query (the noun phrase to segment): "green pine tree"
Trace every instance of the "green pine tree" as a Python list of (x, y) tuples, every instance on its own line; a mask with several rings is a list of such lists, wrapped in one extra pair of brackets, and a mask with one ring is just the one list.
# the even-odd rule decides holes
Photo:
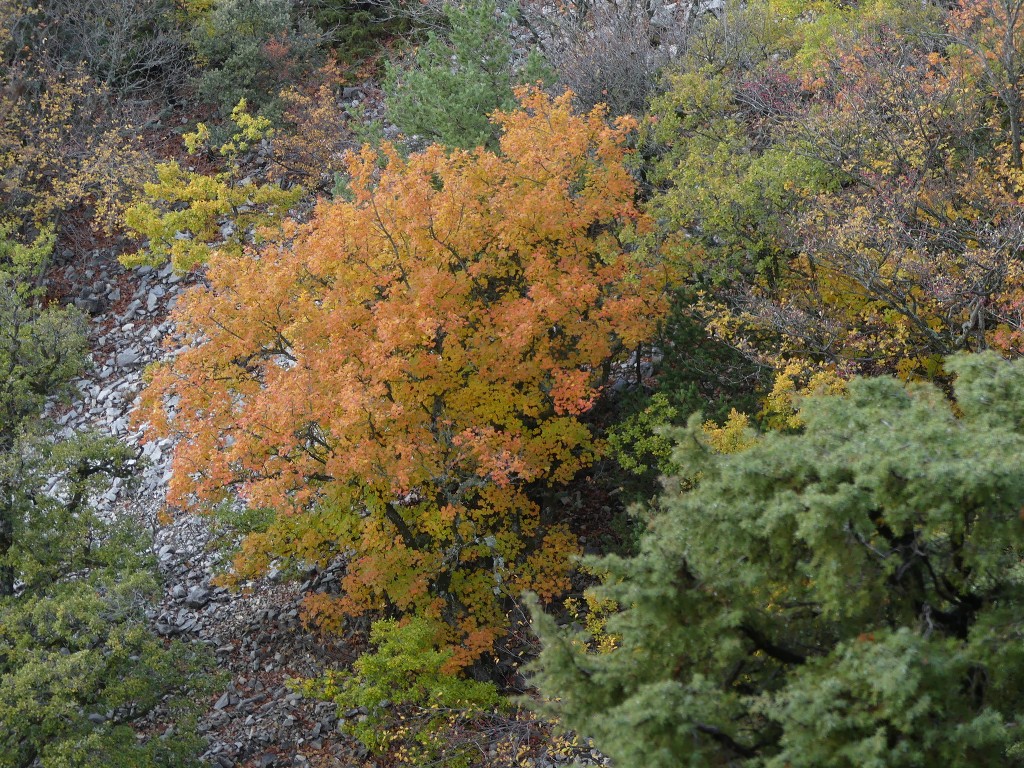
[(483, 0), (463, 7), (445, 6), (445, 17), (450, 29), (443, 35), (431, 32), (426, 43), (420, 49), (411, 68), (389, 66), (385, 87), (391, 119), (405, 134), (417, 134), (448, 146), (469, 149), (479, 146), (497, 147), (497, 127), (487, 119), (494, 110), (515, 108), (513, 85), (517, 80), (526, 83), (547, 79), (547, 72), (536, 56), (531, 56), (518, 79), (513, 75), (513, 50), (510, 36), (511, 20), (507, 15), (498, 13), (494, 0)]
[(990, 354), (952, 358), (948, 368), (958, 375), (953, 403), (932, 385), (906, 386), (890, 378), (852, 381), (847, 396), (808, 398), (800, 412), (806, 426), (799, 434), (769, 434), (738, 455), (714, 455), (702, 437), (697, 418), (681, 433), (674, 459), (684, 470), (668, 484), (635, 558), (602, 557), (591, 564), (609, 575), (599, 594), (621, 607), (605, 627), (618, 646), (607, 654), (587, 653), (587, 638), (557, 629), (549, 616), (536, 615), (544, 647), (537, 669), (537, 684), (553, 699), (548, 708), (626, 767), (757, 766), (766, 768), (963, 767), (1024, 765), (1024, 622), (1024, 521), (1024, 362), (1007, 363)]

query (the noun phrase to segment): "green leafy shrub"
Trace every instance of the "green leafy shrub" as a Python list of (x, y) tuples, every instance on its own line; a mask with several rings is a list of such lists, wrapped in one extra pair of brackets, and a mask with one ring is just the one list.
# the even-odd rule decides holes
[(658, 433), (658, 428), (674, 421), (678, 415), (678, 409), (671, 404), (666, 394), (659, 391), (646, 400), (643, 408), (630, 414), (610, 429), (608, 438), (611, 454), (625, 472), (639, 476), (646, 476), (652, 471), (661, 474), (669, 473), (674, 467), (671, 461), (673, 442), (666, 436)]
[[(121, 579), (98, 577), (55, 585), (40, 593), (0, 599), (0, 747), (0, 764), (7, 766), (39, 765), (66, 768), (137, 768), (199, 765), (196, 757), (204, 746), (193, 727), (197, 708), (189, 700), (210, 690), (209, 679), (203, 684), (204, 655), (188, 644), (173, 641), (168, 647), (149, 628), (143, 610), (148, 599), (154, 598), (158, 583), (144, 571)], [(131, 724), (160, 705), (175, 722), (174, 731), (163, 738), (140, 739)]]
[(746, 413), (756, 413), (759, 409), (759, 399), (765, 388), (767, 371), (743, 356), (740, 352), (711, 336), (693, 315), (692, 306), (682, 294), (674, 298), (672, 310), (656, 342), (658, 357), (649, 389), (637, 388), (621, 397), (618, 420), (609, 430), (608, 438), (611, 455), (622, 472), (618, 479), (625, 502), (648, 501), (658, 488), (657, 477), (672, 474), (679, 469), (672, 461), (673, 440), (661, 432), (662, 427), (684, 425), (693, 413), (700, 411), (711, 421), (725, 422), (733, 409)]
[[(193, 702), (209, 689), (202, 673), (209, 661), (198, 646), (164, 642), (150, 631), (144, 609), (160, 590), (151, 556), (145, 550), (145, 539), (122, 520), (115, 527), (99, 519), (90, 501), (110, 488), (112, 478), (129, 478), (132, 453), (114, 439), (85, 435), (54, 442), (41, 415), (46, 400), (69, 392), (71, 379), (83, 371), (87, 348), (82, 317), (74, 310), (40, 307), (37, 293), (26, 283), (49, 250), (45, 242), (27, 248), (10, 245), (0, 249), (0, 766), (54, 768), (149, 768), (193, 765), (202, 744), (188, 724), (195, 713)], [(138, 719), (160, 707), (179, 722), (164, 738), (146, 738), (135, 732)]]
[(241, 100), (246, 99), (257, 111), (275, 116), (280, 109), (275, 99), (282, 87), (303, 80), (323, 64), (326, 59), (321, 48), (323, 35), (310, 18), (295, 12), (293, 3), (283, 0), (217, 0), (209, 12), (201, 16), (193, 31), (193, 43), (204, 72), (198, 82), (200, 95), (221, 107), (225, 115)]
[(16, 290), (23, 293), (43, 274), (51, 256), (55, 242), (55, 235), (53, 226), (44, 227), (33, 239), (31, 243), (22, 243), (17, 240), (18, 221), (0, 221), (0, 282), (15, 286)]
[(502, 702), (494, 685), (461, 678), (447, 671), (446, 666), (453, 656), (451, 650), (439, 650), (436, 644), (437, 627), (423, 618), (411, 618), (401, 623), (394, 620), (384, 620), (373, 623), (370, 640), (377, 650), (363, 654), (354, 664), (352, 673), (331, 673), (324, 679), (304, 682), (299, 687), (303, 692), (337, 702), (339, 715), (345, 717), (344, 729), (376, 753), (384, 753), (396, 744), (405, 743), (407, 756), (414, 760), (442, 760), (446, 766), (466, 765), (462, 747), (446, 738), (449, 732), (484, 712), (499, 706)]

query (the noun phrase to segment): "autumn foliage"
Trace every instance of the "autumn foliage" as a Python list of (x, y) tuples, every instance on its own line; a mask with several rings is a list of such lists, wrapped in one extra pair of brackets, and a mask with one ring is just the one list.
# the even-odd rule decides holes
[[(1018, 355), (1021, 348), (1020, 232), (1024, 217), (1020, 199), (1019, 106), (1013, 97), (1020, 68), (1011, 2), (986, 3), (964, 3), (945, 18), (915, 4), (877, 3), (829, 20), (825, 13), (815, 33), (811, 18), (798, 23), (777, 3), (734, 4), (729, 18), (707, 25), (711, 62), (690, 54), (667, 79), (669, 89), (652, 105), (652, 135), (666, 147), (653, 175), (662, 188), (650, 202), (671, 241), (703, 245), (703, 253), (686, 261), (699, 296), (697, 312), (713, 333), (777, 372), (800, 360), (808, 376), (825, 367), (847, 378), (855, 373), (894, 373), (905, 379), (942, 377), (942, 359), (951, 353), (995, 348)], [(737, 54), (740, 41), (751, 49)]]
[(349, 156), (349, 199), (321, 203), (311, 223), (289, 229), (286, 243), (245, 255), (213, 254), (207, 284), (182, 300), (175, 319), (193, 345), (154, 374), (143, 407), (156, 432), (179, 437), (170, 497), (178, 504), (219, 501), (236, 491), (251, 506), (275, 509), (272, 525), (246, 539), (235, 566), (240, 577), (258, 573), (276, 558), (324, 561), (343, 552), (349, 564), (342, 597), (308, 604), (310, 614), (331, 625), (342, 616), (387, 609), (446, 620), (464, 645), (454, 662), (470, 660), (500, 633), (508, 598), (527, 588), (549, 597), (563, 590), (575, 539), (560, 518), (552, 487), (570, 480), (595, 459), (601, 448), (582, 418), (599, 395), (609, 361), (649, 337), (661, 312), (661, 271), (643, 266), (629, 240), (649, 227), (634, 205), (634, 182), (624, 165), (629, 119), (608, 126), (600, 110), (574, 116), (568, 95), (552, 100), (541, 92), (523, 90), (521, 109), (492, 117), (503, 131), (499, 152), (430, 149), (407, 158), (389, 145)]

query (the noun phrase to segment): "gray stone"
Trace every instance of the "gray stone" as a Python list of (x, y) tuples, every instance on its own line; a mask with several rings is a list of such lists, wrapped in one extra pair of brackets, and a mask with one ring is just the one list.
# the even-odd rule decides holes
[(210, 599), (210, 595), (209, 591), (202, 587), (198, 586), (193, 586), (185, 599), (187, 605), (194, 608), (200, 608), (206, 605)]
[(91, 315), (95, 315), (99, 313), (101, 305), (100, 298), (93, 293), (85, 297), (79, 297), (74, 300), (74, 306), (81, 311)]
[(116, 355), (115, 362), (118, 367), (126, 367), (138, 363), (141, 357), (138, 351), (131, 349)]

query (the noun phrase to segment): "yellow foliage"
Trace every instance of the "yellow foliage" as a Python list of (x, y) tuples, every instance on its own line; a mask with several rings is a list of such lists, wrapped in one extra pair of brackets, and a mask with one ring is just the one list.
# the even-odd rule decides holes
[(732, 409), (723, 425), (719, 427), (714, 421), (708, 420), (701, 426), (707, 443), (716, 453), (725, 454), (739, 453), (753, 445), (757, 440), (757, 434), (750, 425), (750, 421), (747, 415)]
[(105, 92), (81, 70), (32, 76), (34, 83), (14, 66), (3, 72), (6, 87), (0, 87), (0, 198), (4, 208), (0, 215), (18, 218), (22, 227), (35, 231), (60, 219), (63, 214), (83, 204), (92, 204), (94, 220), (109, 229), (113, 227), (146, 166), (141, 150), (126, 123), (108, 119), (96, 120), (94, 104), (107, 98)]
[[(780, 16), (790, 21), (798, 48), (787, 49), (776, 33), (769, 36), (778, 51), (733, 72), (727, 55), (722, 66), (706, 74), (695, 64), (668, 79), (669, 93), (654, 102), (654, 137), (669, 147), (659, 168), (665, 188), (652, 202), (660, 217), (705, 248), (701, 257), (689, 261), (693, 282), (705, 289), (694, 309), (715, 336), (783, 374), (765, 412), (782, 429), (799, 422), (785, 390), (789, 360), (818, 360), (842, 377), (887, 372), (905, 379), (943, 377), (941, 358), (959, 350), (978, 350), (990, 345), (1019, 354), (1022, 348), (1020, 285), (1014, 246), (1024, 219), (1020, 203), (1024, 182), (1020, 152), (1006, 136), (1019, 108), (1019, 88), (995, 62), (1008, 61), (1021, 72), (1023, 19), (995, 0), (961, 3), (943, 16), (934, 5), (877, 0), (855, 3), (770, 0), (740, 5), (767, 25)], [(941, 33), (962, 44), (935, 50), (921, 42)]]
[(764, 425), (768, 428), (783, 431), (798, 429), (804, 425), (799, 415), (799, 401), (801, 397), (811, 394), (842, 394), (846, 392), (847, 382), (830, 369), (817, 367), (804, 361), (792, 361), (776, 376), (772, 391), (766, 396), (761, 414)]
[[(270, 138), (275, 134), (271, 121), (263, 116), (249, 114), (246, 98), (242, 98), (231, 112), (231, 119), (237, 129), (229, 141), (222, 145), (218, 150), (220, 154), (233, 160), (240, 154), (249, 150), (253, 145)], [(205, 129), (204, 125), (200, 123), (198, 127)], [(207, 140), (210, 133), (206, 130)]]
[(597, 595), (591, 590), (585, 590), (582, 603), (577, 598), (569, 598), (564, 602), (568, 612), (583, 628), (589, 639), (588, 650), (601, 654), (609, 653), (617, 648), (621, 640), (620, 636), (607, 632), (607, 625), (608, 617), (619, 610), (619, 606), (617, 602), (609, 598), (604, 598)]
[[(174, 160), (156, 165), (156, 181), (145, 182), (138, 200), (125, 212), (124, 222), (128, 229), (146, 240), (146, 247), (120, 258), (124, 266), (157, 265), (170, 261), (176, 270), (183, 272), (207, 261), (216, 249), (238, 256), (246, 244), (261, 242), (263, 228), (280, 227), (290, 210), (302, 197), (303, 189), (297, 186), (287, 190), (274, 183), (256, 184), (243, 176), (239, 164), (239, 155), (249, 150), (252, 145), (272, 135), (271, 123), (265, 118), (249, 115), (243, 98), (231, 113), (237, 130), (217, 151), (228, 159), (228, 168), (223, 172), (211, 175), (185, 170)], [(210, 141), (210, 130), (200, 122), (196, 131), (185, 135), (184, 140), (189, 153), (198, 154)]]
[(347, 151), (358, 145), (348, 127), (352, 118), (339, 102), (335, 89), (341, 78), (336, 65), (330, 64), (320, 69), (318, 77), (322, 82), (310, 88), (289, 87), (278, 94), (284, 109), (282, 120), (285, 128), (274, 135), (273, 146), (275, 163), (272, 172), (283, 177), (299, 179), (310, 187), (333, 185), (336, 174), (343, 172), (346, 167), (344, 156)]

